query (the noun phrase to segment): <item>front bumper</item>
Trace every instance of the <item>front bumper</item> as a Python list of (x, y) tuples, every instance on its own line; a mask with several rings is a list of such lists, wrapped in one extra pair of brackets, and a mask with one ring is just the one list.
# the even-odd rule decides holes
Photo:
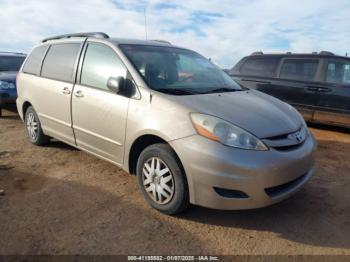
[(0, 105), (10, 104), (14, 104), (16, 100), (17, 96), (17, 95), (16, 91), (6, 91), (0, 90)]
[[(273, 149), (266, 151), (261, 151), (243, 150), (222, 145), (198, 135), (172, 141), (170, 143), (177, 153), (184, 167), (187, 177), (190, 193), (190, 202), (194, 204), (210, 208), (231, 210), (236, 209), (249, 209), (267, 206), (278, 202), (287, 198), (298, 190), (309, 180), (313, 173), (314, 159), (314, 155), (316, 148), (316, 142), (311, 133), (303, 144), (296, 149), (285, 151), (281, 151)], [(222, 189), (228, 192), (243, 192), (247, 197), (238, 194), (234, 197), (217, 193)]]

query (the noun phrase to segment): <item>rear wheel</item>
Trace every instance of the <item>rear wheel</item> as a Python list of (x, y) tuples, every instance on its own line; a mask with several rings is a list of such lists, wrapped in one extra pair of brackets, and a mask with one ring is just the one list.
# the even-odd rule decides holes
[(36, 145), (43, 145), (47, 144), (50, 140), (50, 138), (43, 133), (39, 119), (37, 114), (32, 106), (31, 106), (26, 110), (25, 117), (25, 123), (27, 132), (30, 142)]
[(137, 167), (137, 176), (140, 189), (144, 197), (149, 204), (156, 209), (164, 213), (171, 215), (179, 213), (185, 210), (189, 204), (189, 198), (187, 182), (181, 164), (172, 148), (166, 144), (155, 144), (146, 148), (141, 154), (138, 160)]

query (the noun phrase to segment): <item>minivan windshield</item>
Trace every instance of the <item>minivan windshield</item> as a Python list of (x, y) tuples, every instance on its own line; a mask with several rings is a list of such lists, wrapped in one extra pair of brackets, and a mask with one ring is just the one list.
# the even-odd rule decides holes
[(163, 46), (135, 45), (129, 45), (123, 44), (120, 47), (144, 79), (150, 88), (162, 92), (170, 94), (179, 95), (202, 94), (207, 93), (230, 92), (242, 90), (242, 88), (222, 70), (217, 66), (213, 64), (207, 59), (195, 52), (188, 50), (179, 48)]
[(0, 56), (0, 72), (3, 71), (19, 71), (20, 68), (24, 60), (24, 57), (20, 56), (8, 56), (4, 55), (6, 56)]

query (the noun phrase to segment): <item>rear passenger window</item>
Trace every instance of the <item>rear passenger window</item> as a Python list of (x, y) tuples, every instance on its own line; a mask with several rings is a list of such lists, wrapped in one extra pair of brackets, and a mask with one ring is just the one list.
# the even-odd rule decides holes
[(336, 83), (345, 84), (350, 84), (350, 62), (340, 61), (335, 61), (333, 62), (328, 62), (326, 78), (326, 82)]
[(315, 77), (318, 65), (318, 60), (304, 59), (286, 59), (283, 63), (280, 74), (280, 78), (289, 79), (300, 80), (309, 81), (313, 81)]
[(67, 43), (63, 44), (56, 44), (51, 46), (47, 54), (43, 64), (42, 72), (42, 76), (45, 77), (61, 81), (70, 82), (74, 82), (74, 69), (75, 65), (78, 55), (81, 44), (79, 43)]
[(241, 67), (240, 72), (245, 75), (259, 76), (266, 77), (274, 77), (276, 73), (276, 70), (280, 61), (280, 57), (263, 57), (257, 58), (253, 57), (255, 58), (248, 58)]
[(48, 45), (43, 45), (35, 48), (31, 53), (26, 61), (25, 66), (24, 64), (23, 71), (24, 73), (28, 73), (36, 75), (40, 75), (40, 73), (42, 61), (44, 57), (48, 47)]
[(81, 78), (81, 84), (105, 90), (109, 90), (107, 86), (107, 82), (110, 77), (117, 77), (121, 76), (126, 78), (127, 71), (123, 64), (120, 60), (117, 55), (112, 49), (107, 46), (99, 44), (92, 44), (90, 43), (87, 48), (83, 64)]

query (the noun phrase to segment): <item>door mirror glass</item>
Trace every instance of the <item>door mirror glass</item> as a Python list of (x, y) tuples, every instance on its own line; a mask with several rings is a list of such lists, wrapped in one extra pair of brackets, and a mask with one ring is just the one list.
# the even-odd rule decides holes
[(121, 76), (117, 77), (109, 77), (108, 82), (107, 80), (107, 85), (108, 89), (116, 93), (118, 93), (122, 90), (124, 90), (125, 84), (125, 78)]

